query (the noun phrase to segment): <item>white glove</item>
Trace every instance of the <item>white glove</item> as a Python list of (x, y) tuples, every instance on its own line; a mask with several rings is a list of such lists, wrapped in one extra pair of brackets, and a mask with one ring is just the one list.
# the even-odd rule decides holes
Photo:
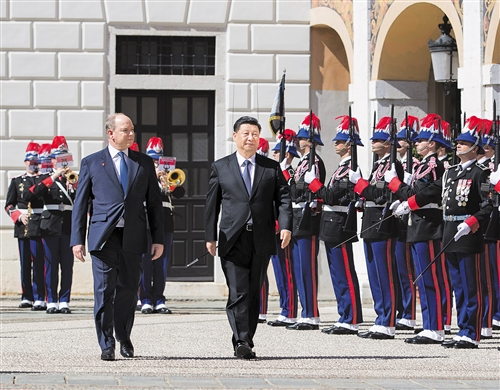
[(356, 202), (355, 204), (355, 208), (360, 209), (362, 209), (364, 206), (364, 198), (360, 197)]
[(404, 183), (408, 185), (410, 185), (412, 180), (413, 175), (405, 171), (404, 174)]
[(311, 202), (310, 203), (309, 205), (310, 209), (316, 209), (317, 207), (317, 201), (315, 200)]
[(280, 162), (280, 167), (282, 171), (288, 170), (287, 169), (287, 162), (286, 158), (284, 159), (282, 159), (284, 160)]
[(411, 211), (407, 201), (403, 201), (397, 208), (394, 212), (394, 215), (397, 216), (401, 216), (407, 214)]
[(349, 179), (353, 184), (357, 184), (357, 182), (361, 179), (361, 175), (359, 165), (356, 170), (356, 171), (349, 170)]
[(397, 172), (395, 166), (394, 162), (388, 170), (387, 170), (384, 175), (384, 180), (388, 183), (390, 183), (393, 178), (397, 177)]
[(500, 180), (500, 168), (490, 174), (490, 182), (494, 187)]
[(310, 171), (306, 171), (306, 172), (304, 175), (304, 181), (308, 184), (310, 184), (316, 177), (316, 169), (314, 165), (313, 164)]
[(471, 229), (464, 221), (457, 226), (457, 232), (454, 237), (455, 242), (456, 241), (463, 236), (469, 234), (471, 231)]
[(399, 200), (394, 201), (392, 204), (391, 204), (389, 208), (391, 211), (395, 211), (401, 203)]

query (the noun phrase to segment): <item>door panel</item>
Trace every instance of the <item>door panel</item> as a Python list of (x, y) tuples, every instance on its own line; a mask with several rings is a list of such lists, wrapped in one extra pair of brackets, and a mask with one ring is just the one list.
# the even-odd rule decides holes
[[(202, 256), (206, 253), (204, 234), (204, 211), (210, 168), (214, 158), (214, 125), (215, 97), (213, 91), (171, 91), (149, 90), (116, 90), (116, 112), (122, 112), (132, 118), (136, 132), (136, 139), (141, 151), (145, 153), (148, 140), (154, 136), (161, 137), (164, 145), (164, 155), (176, 157), (176, 168), (182, 169), (186, 175), (186, 180), (183, 186), (185, 193), (184, 197), (173, 200), (175, 226), (172, 258), (167, 271), (167, 281), (213, 281), (213, 257), (209, 255)], [(185, 267), (197, 257), (200, 259), (192, 267)]]

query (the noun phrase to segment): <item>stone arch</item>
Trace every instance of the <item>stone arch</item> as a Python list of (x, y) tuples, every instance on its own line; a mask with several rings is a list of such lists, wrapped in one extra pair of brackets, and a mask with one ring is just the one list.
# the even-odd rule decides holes
[(489, 26), (489, 32), (485, 44), (484, 60), (484, 64), (500, 64), (500, 2), (495, 3), (495, 8), (491, 14), (491, 18)]
[[(371, 80), (391, 80), (428, 81), (431, 59), (427, 44), (430, 39), (436, 39), (441, 35), (437, 25), (442, 22), (443, 14), (447, 15), (453, 28), (452, 32), (457, 42), (459, 58), (459, 64), (462, 63), (462, 56), (463, 38), (461, 21), (452, 2), (432, 2), (418, 0), (413, 2), (394, 2), (385, 15), (379, 31), (373, 57)], [(409, 42), (402, 47), (400, 42)]]

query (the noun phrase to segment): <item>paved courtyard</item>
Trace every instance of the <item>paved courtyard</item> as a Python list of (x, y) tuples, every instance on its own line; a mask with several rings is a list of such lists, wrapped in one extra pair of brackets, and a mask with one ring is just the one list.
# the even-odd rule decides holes
[[(72, 303), (73, 314), (69, 315), (39, 313), (17, 308), (18, 298), (4, 298), (0, 300), (1, 328), (1, 388), (35, 389), (84, 388), (142, 389), (147, 388), (242, 388), (362, 389), (500, 389), (500, 332), (495, 330), (493, 339), (483, 341), (478, 350), (463, 350), (445, 349), (438, 345), (409, 345), (404, 343), (404, 338), (413, 336), (413, 332), (397, 332), (395, 340), (367, 340), (354, 336), (339, 336), (323, 334), (319, 331), (292, 331), (260, 324), (255, 339), (257, 361), (244, 361), (234, 358), (230, 340), (231, 334), (224, 310), (225, 300), (174, 300), (167, 303), (173, 311), (173, 315), (151, 315), (137, 314), (132, 335), (136, 355), (135, 359), (124, 359), (118, 354), (115, 362), (101, 362), (92, 317), (92, 300), (85, 298), (75, 299)], [(331, 326), (337, 317), (334, 301), (322, 301), (320, 305), (322, 326)], [(375, 320), (372, 308), (366, 304), (364, 309), (365, 321), (360, 330), (366, 330)], [(279, 311), (277, 299), (270, 299), (268, 319), (274, 319)]]

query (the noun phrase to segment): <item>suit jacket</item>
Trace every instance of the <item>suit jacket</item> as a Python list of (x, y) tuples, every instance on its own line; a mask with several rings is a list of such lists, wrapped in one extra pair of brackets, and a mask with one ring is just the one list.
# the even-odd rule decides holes
[(71, 238), (70, 245), (85, 244), (85, 234), (87, 226), (87, 212), (90, 218), (88, 232), (88, 248), (89, 252), (100, 250), (123, 215), (125, 221), (123, 236), (123, 250), (131, 253), (140, 254), (147, 252), (147, 235), (146, 212), (149, 223), (153, 243), (163, 244), (163, 216), (161, 195), (156, 176), (153, 160), (148, 155), (128, 150), (128, 187), (125, 195), (117, 175), (110, 153), (107, 148), (88, 156), (82, 160), (78, 188), (73, 209)]
[[(257, 154), (251, 196), (248, 195), (237, 160), (236, 152), (217, 161), (212, 164), (206, 203), (205, 216), (205, 233), (206, 241), (218, 241), (218, 248), (219, 256), (223, 257), (230, 249), (251, 217), (253, 222), (253, 236), (257, 255), (269, 256), (277, 253), (277, 247), (275, 235), (275, 210), (277, 214), (277, 219), (281, 230), (291, 230), (292, 225), (291, 201), (289, 188), (277, 162)], [(222, 212), (217, 235), (217, 224), (222, 207)]]

